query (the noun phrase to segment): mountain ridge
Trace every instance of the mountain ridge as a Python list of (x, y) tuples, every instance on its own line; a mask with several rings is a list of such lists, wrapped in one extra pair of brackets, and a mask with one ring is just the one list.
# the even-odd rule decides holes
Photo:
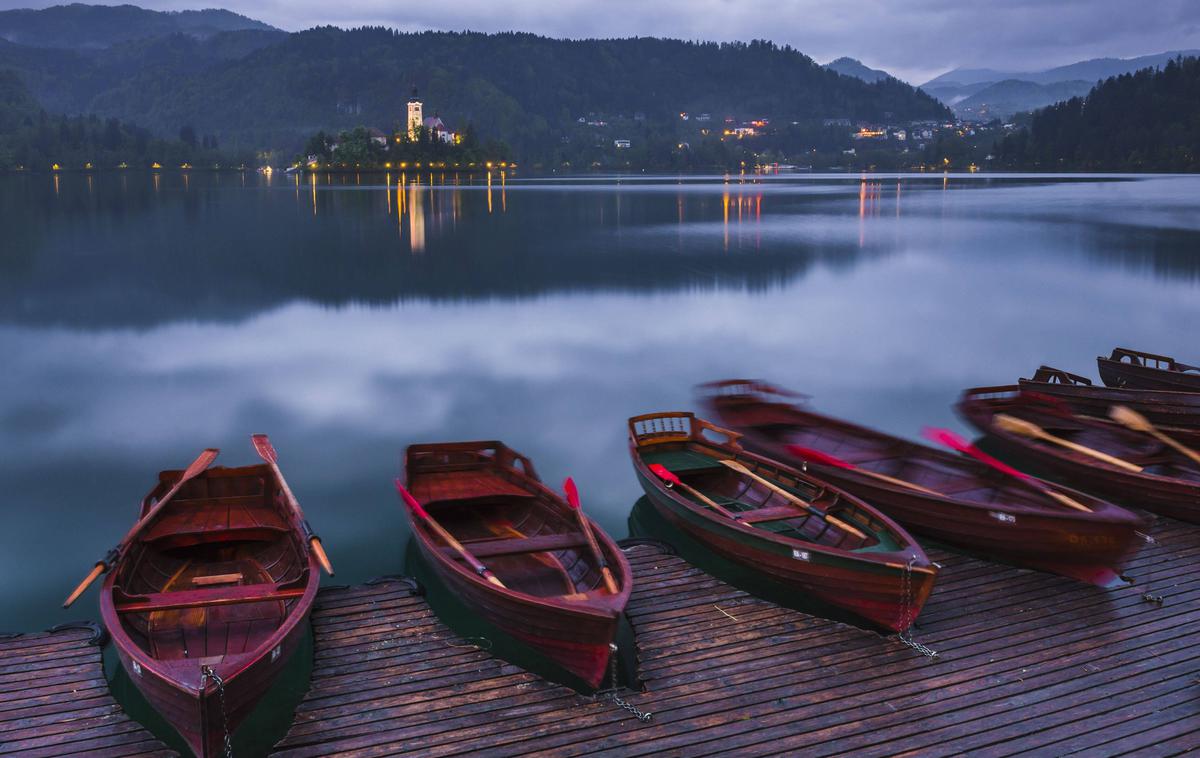
[(39, 9), (17, 9), (0, 11), (0, 39), (29, 47), (90, 50), (103, 49), (119, 43), (180, 33), (203, 39), (224, 32), (244, 30), (281, 31), (265, 23), (227, 10), (213, 8), (197, 10), (155, 11), (128, 4), (112, 6), (75, 3)]
[(890, 78), (896, 78), (888, 72), (880, 69), (875, 69), (867, 66), (855, 58), (844, 56), (823, 64), (824, 68), (835, 71), (841, 75), (853, 77), (871, 83)]

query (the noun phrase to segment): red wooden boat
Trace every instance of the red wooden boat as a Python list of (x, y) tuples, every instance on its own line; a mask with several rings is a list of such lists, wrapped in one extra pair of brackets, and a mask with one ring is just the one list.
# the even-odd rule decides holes
[[(743, 450), (737, 433), (714, 426), (684, 411), (640, 415), (629, 420), (630, 449), (635, 471), (650, 503), (666, 520), (718, 554), (888, 630), (903, 632), (914, 622), (933, 587), (937, 571), (918, 543), (894, 522), (859, 499), (808, 474)], [(733, 461), (745, 470), (730, 467), (722, 461)], [(810, 506), (798, 506), (795, 497)]]
[(1115, 348), (1109, 357), (1099, 356), (1097, 360), (1101, 379), (1107, 386), (1120, 388), (1200, 392), (1200, 367), (1181, 363), (1170, 357), (1124, 348)]
[[(407, 449), (405, 467), (406, 487), (425, 509), (434, 524), (409, 511), (410, 523), (422, 556), (443, 582), (460, 600), (498, 628), (544, 654), (547, 658), (596, 688), (601, 684), (609, 663), (610, 649), (631, 590), (631, 569), (621, 550), (594, 522), (588, 521), (602, 559), (598, 561), (578, 518), (560, 496), (543, 485), (529, 459), (496, 441), (412, 445)], [(445, 530), (487, 569), (473, 569), (463, 555), (442, 536), (434, 525)], [(611, 593), (604, 580), (604, 567), (610, 570), (617, 590)], [(487, 580), (493, 574), (500, 584)]]
[(300, 644), (319, 583), (318, 559), (309, 548), (314, 538), (274, 465), (257, 465), (235, 468), (218, 467), (200, 471), (170, 495), (185, 471), (165, 471), (142, 503), (139, 523), (113, 555), (100, 599), (102, 617), (129, 678), (161, 715), (178, 731), (198, 757), (224, 755), (227, 736), (233, 733), (267, 690)]
[[(744, 433), (745, 445), (776, 459), (806, 464), (809, 470), (867, 500), (912, 531), (1004, 562), (1046, 570), (1105, 587), (1120, 584), (1119, 572), (1143, 543), (1136, 531), (1146, 525), (1143, 518), (1113, 504), (1044, 482), (1032, 487), (977, 460), (818, 414), (792, 403), (793, 394), (760, 382), (732, 380), (702, 386), (706, 402), (723, 422)], [(1041, 486), (1071, 497), (1092, 512), (1076, 511), (1037, 489)], [(814, 453), (798, 454), (799, 448), (820, 451), (852, 465), (848, 468), (819, 462)]]
[(1107, 418), (1111, 408), (1116, 405), (1123, 405), (1133, 409), (1156, 425), (1194, 434), (1200, 431), (1200, 392), (1132, 389), (1094, 385), (1088, 378), (1048, 366), (1040, 366), (1031, 379), (1019, 379), (1019, 385), (1023, 393), (1036, 392), (1063, 401), (1074, 413), (1099, 418)]
[[(997, 455), (1020, 462), (1032, 471), (1130, 507), (1138, 507), (1185, 521), (1200, 523), (1200, 465), (1148, 435), (1107, 422), (1066, 414), (1055, 404), (1021, 393), (1016, 386), (977, 388), (966, 390), (956, 407), (962, 417), (982, 432)], [(1042, 439), (1036, 439), (996, 426), (997, 413), (1035, 424), (1050, 435), (1135, 465), (1142, 470), (1134, 471)]]

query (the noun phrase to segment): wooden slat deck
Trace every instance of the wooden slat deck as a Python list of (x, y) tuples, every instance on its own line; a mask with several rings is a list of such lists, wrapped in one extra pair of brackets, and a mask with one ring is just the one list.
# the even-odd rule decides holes
[(54, 632), (26, 634), (0, 639), (0, 755), (45, 756), (176, 756), (140, 725), (128, 717), (110, 694), (103, 671), (100, 648), (90, 644), (91, 630), (78, 628)]
[[(1039, 572), (1023, 571), (936, 550), (931, 555), (946, 566), (922, 616), (917, 638), (941, 653), (929, 660), (891, 638), (772, 605), (728, 586), (652, 545), (627, 549), (637, 582), (628, 610), (635, 631), (645, 691), (626, 697), (655, 716), (645, 725), (605, 700), (591, 700), (514, 667), (458, 638), (438, 622), (425, 601), (400, 582), (321, 592), (313, 619), (316, 649), (312, 686), (288, 735), (277, 746), (280, 755), (383, 754), (456, 755), (770, 755), (802, 750), (805, 755), (912, 755), (1112, 754), (1150, 748), (1159, 756), (1200, 748), (1200, 573), (1200, 528), (1160, 519), (1154, 537), (1128, 570), (1139, 584), (1110, 592)], [(1144, 591), (1163, 596), (1162, 606), (1142, 598)]]

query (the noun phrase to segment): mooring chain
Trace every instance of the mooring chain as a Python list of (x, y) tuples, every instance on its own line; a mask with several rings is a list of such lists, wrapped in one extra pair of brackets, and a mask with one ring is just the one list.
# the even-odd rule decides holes
[(911, 624), (916, 619), (910, 618), (912, 599), (913, 584), (911, 576), (916, 557), (912, 556), (905, 566), (902, 576), (901, 607), (898, 626), (905, 627), (898, 633), (898, 637), (901, 642), (912, 649), (929, 658), (936, 658), (939, 654), (927, 646), (913, 639), (911, 635)]
[(224, 736), (224, 750), (223, 755), (227, 758), (232, 758), (233, 754), (231, 735), (228, 728), (228, 723), (225, 696), (225, 688), (223, 680), (211, 666), (203, 666), (201, 670), (203, 675), (212, 678), (216, 685), (222, 721), (222, 728)]
[(636, 706), (620, 698), (618, 694), (618, 667), (617, 658), (618, 646), (610, 642), (610, 693), (613, 703), (631, 713), (641, 722), (649, 722), (652, 718), (652, 713), (639, 710)]

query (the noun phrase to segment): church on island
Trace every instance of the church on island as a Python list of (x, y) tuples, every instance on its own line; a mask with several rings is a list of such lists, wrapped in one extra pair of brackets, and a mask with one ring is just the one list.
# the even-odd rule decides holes
[[(417, 88), (413, 87), (412, 94), (408, 101), (407, 112), (407, 139), (411, 141), (418, 139), (422, 128), (442, 142), (450, 144), (457, 144), (462, 141), (460, 135), (448, 129), (444, 123), (436, 113), (430, 117), (423, 117), (423, 104), (418, 95)], [(394, 139), (401, 143), (403, 134), (398, 133)]]

